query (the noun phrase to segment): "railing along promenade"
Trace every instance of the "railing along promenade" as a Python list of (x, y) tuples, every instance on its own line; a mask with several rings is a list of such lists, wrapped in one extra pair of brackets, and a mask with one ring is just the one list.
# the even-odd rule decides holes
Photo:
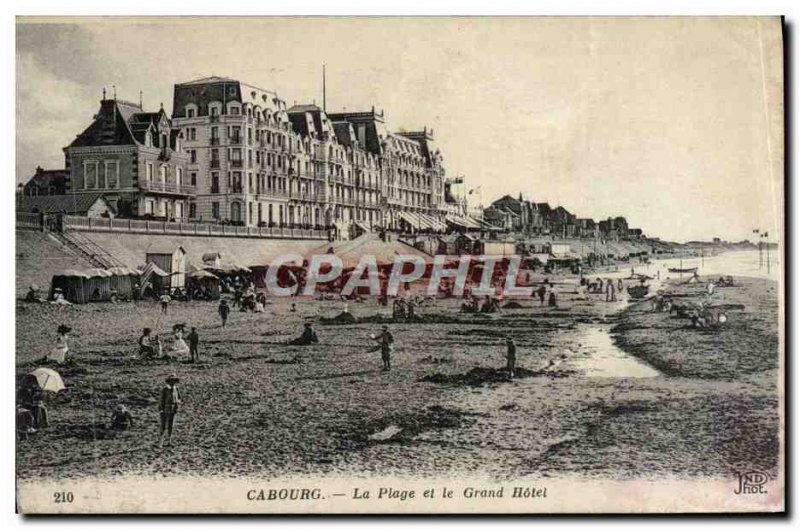
[(84, 217), (65, 215), (16, 212), (16, 229), (28, 229), (42, 231), (80, 231), (130, 233), (236, 237), (245, 238), (298, 239), (313, 239), (328, 240), (327, 230), (292, 227), (255, 227), (228, 225), (224, 224), (174, 222), (154, 220), (99, 218)]

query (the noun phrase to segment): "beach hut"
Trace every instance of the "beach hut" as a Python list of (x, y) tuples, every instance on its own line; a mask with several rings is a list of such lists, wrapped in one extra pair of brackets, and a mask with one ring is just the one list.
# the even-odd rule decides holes
[(167, 283), (170, 288), (183, 288), (185, 284), (186, 274), (186, 250), (181, 246), (176, 246), (169, 244), (155, 243), (147, 250), (146, 257), (146, 263), (153, 263), (169, 275), (169, 279)]
[(190, 292), (194, 292), (195, 288), (199, 288), (200, 292), (209, 292), (211, 300), (220, 300), (220, 281), (218, 277), (212, 273), (204, 270), (198, 270), (187, 273), (187, 287)]
[(116, 290), (117, 298), (121, 300), (134, 298), (134, 291), (140, 275), (139, 271), (131, 268), (123, 267), (113, 267), (108, 269), (108, 272), (112, 274), (109, 280), (111, 289)]
[(59, 290), (67, 301), (74, 303), (84, 303), (88, 302), (89, 296), (85, 289), (85, 286), (90, 277), (84, 272), (79, 270), (64, 270), (53, 275), (51, 282), (51, 286), (48, 299), (54, 301), (56, 290)]

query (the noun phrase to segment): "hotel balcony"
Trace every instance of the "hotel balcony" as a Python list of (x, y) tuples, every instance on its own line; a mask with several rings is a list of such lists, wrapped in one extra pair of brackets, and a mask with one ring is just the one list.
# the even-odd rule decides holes
[(171, 195), (187, 196), (196, 194), (196, 187), (189, 185), (179, 185), (174, 183), (143, 180), (138, 183), (141, 190), (149, 193)]

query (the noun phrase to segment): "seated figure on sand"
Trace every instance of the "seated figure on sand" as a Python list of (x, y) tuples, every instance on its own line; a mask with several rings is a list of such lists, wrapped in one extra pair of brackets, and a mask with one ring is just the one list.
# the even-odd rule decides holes
[(300, 336), (288, 342), (288, 345), (308, 345), (315, 344), (319, 343), (318, 337), (315, 331), (314, 331), (310, 322), (306, 322), (304, 325), (304, 330)]
[(124, 404), (119, 404), (112, 414), (110, 424), (110, 429), (117, 430), (127, 430), (133, 427), (134, 424), (132, 414)]

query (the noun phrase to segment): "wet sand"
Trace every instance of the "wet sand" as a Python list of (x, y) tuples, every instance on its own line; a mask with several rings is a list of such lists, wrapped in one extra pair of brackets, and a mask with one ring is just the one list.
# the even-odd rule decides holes
[[(664, 372), (644, 341), (631, 334), (645, 315), (623, 300), (609, 304), (600, 295), (578, 300), (569, 276), (559, 288), (559, 309), (541, 307), (538, 301), (520, 300), (521, 308), (488, 315), (458, 313), (459, 300), (441, 300), (420, 309), (421, 321), (389, 324), (396, 340), (392, 372), (381, 372), (380, 353), (370, 353), (370, 334), (381, 331), (374, 315), (390, 316), (391, 308), (377, 306), (374, 300), (347, 305), (359, 322), (351, 325), (315, 325), (322, 344), (306, 348), (281, 344), (300, 332), (304, 319), (336, 316), (343, 302), (298, 300), (298, 312), (289, 312), (291, 300), (276, 299), (265, 314), (232, 312), (228, 327), (221, 328), (214, 303), (172, 303), (168, 316), (161, 316), (154, 302), (59, 307), (19, 303), (17, 313), (17, 375), (27, 373), (52, 344), (54, 328), (63, 321), (73, 327), (70, 362), (59, 368), (69, 389), (49, 399), (51, 427), (16, 445), (19, 477), (59, 477), (136, 475), (272, 476), (297, 474), (362, 476), (381, 475), (429, 476), (470, 475), (498, 478), (579, 475), (585, 477), (729, 476), (746, 462), (761, 461), (770, 469), (776, 462), (777, 393), (774, 386), (778, 347), (748, 353), (757, 341), (735, 342), (752, 362), (729, 378), (698, 378), (696, 372)], [(182, 360), (145, 363), (134, 358), (139, 332), (145, 325), (164, 335), (178, 321), (199, 328), (203, 363), (195, 365)], [(167, 373), (178, 372), (183, 400), (172, 448), (157, 448), (157, 397)], [(508, 381), (502, 374), (484, 383), (460, 382), (458, 377), (476, 369), (487, 373), (505, 366), (505, 336), (510, 333), (518, 343), (518, 365), (531, 373)], [(104, 429), (116, 404), (126, 403), (137, 422), (133, 430), (115, 434)], [(372, 441), (368, 437), (393, 425), (403, 430), (387, 441)], [(753, 309), (753, 318), (777, 321), (767, 302)], [(618, 350), (607, 333), (614, 326), (626, 344)], [(656, 328), (658, 341), (674, 341), (677, 331), (669, 335)], [(693, 337), (679, 343), (690, 352)]]

